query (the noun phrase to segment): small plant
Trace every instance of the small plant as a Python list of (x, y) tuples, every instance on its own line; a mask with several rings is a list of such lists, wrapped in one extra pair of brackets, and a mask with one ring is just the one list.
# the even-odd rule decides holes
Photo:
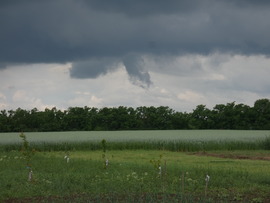
[(163, 155), (161, 153), (159, 156), (159, 159), (155, 160), (155, 159), (150, 160), (150, 162), (158, 172), (158, 174), (157, 178), (161, 179), (160, 180), (160, 185), (161, 183), (163, 193), (164, 193), (167, 187), (167, 165), (166, 160), (164, 160), (164, 164), (162, 167), (162, 159)]
[(161, 153), (158, 160), (153, 159), (151, 160), (150, 161), (150, 162), (154, 167), (155, 168), (158, 170), (160, 175), (161, 175), (162, 169), (161, 165), (162, 159), (162, 155)]
[(102, 157), (104, 161), (103, 160), (103, 165), (104, 169), (107, 169), (109, 164), (109, 161), (106, 157), (107, 146), (107, 142), (104, 138), (101, 142), (103, 152)]
[(181, 186), (182, 192), (181, 190), (182, 194), (183, 195), (184, 195), (185, 183), (185, 174), (186, 173), (182, 172), (182, 176), (180, 180), (181, 180)]
[(20, 136), (22, 138), (22, 142), (23, 141), (21, 150), (22, 154), (26, 160), (26, 167), (29, 171), (28, 176), (28, 181), (32, 181), (33, 179), (33, 174), (31, 161), (33, 156), (35, 152), (35, 150), (30, 147), (29, 143), (26, 138), (26, 134), (25, 136), (24, 133), (21, 133)]
[(107, 148), (106, 143), (107, 143), (105, 139), (104, 139), (101, 141), (103, 153), (106, 153)]
[(210, 180), (210, 176), (208, 175), (206, 175), (205, 182), (206, 182), (205, 189), (205, 198), (207, 196), (208, 184)]

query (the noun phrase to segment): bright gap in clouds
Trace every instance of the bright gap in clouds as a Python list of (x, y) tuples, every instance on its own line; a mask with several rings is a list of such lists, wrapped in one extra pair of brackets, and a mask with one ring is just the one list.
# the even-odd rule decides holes
[(57, 107), (59, 109), (66, 109), (69, 107), (81, 106), (98, 107), (96, 108), (125, 106), (129, 107), (148, 106), (168, 106), (174, 110), (184, 112), (184, 111), (191, 112), (198, 104), (203, 104), (210, 108), (217, 104), (225, 104), (229, 102), (243, 103), (252, 106), (257, 99), (266, 98), (270, 98), (270, 83), (268, 77), (270, 74), (270, 59), (260, 55), (247, 57), (247, 56), (223, 54), (217, 53), (209, 56), (195, 55), (189, 55), (178, 57), (164, 57), (144, 56), (144, 70), (148, 71), (152, 84), (147, 88), (143, 88), (130, 81), (130, 76), (123, 64), (119, 64), (113, 71), (102, 75), (94, 79), (76, 79), (70, 77), (71, 64), (38, 64), (15, 66), (0, 70), (0, 109), (14, 109), (19, 108), (28, 109), (37, 108), (40, 110), (47, 108)]

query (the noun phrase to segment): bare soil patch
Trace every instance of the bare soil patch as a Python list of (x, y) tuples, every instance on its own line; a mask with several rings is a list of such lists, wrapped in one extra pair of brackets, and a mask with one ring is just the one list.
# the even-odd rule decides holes
[(238, 159), (255, 160), (261, 160), (270, 161), (270, 153), (269, 155), (265, 154), (255, 155), (246, 155), (242, 154), (226, 153), (222, 154), (218, 153), (206, 152), (196, 152), (192, 153), (187, 153), (190, 155), (205, 156), (209, 156), (221, 158)]

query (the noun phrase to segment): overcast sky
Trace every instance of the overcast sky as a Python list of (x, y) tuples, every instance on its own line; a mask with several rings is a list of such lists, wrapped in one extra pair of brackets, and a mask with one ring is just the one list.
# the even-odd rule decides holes
[(86, 106), (99, 108), (125, 106), (131, 107), (146, 106), (168, 106), (176, 111), (189, 112), (195, 109), (197, 105), (203, 104), (210, 109), (217, 104), (225, 104), (229, 102), (243, 103), (252, 106), (256, 100), (263, 98), (270, 98), (270, 1), (264, 0), (122, 0), (0, 0), (0, 109), (15, 109), (19, 108), (28, 109), (37, 108), (41, 110), (54, 107), (61, 109), (78, 106)]

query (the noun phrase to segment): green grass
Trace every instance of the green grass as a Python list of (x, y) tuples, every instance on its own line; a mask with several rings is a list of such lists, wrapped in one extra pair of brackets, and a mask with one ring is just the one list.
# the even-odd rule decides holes
[[(0, 201), (24, 202), (85, 202), (89, 201), (98, 202), (206, 202), (248, 202), (257, 203), (270, 201), (270, 177), (269, 173), (270, 165), (269, 159), (270, 139), (267, 135), (270, 131), (210, 131), (129, 131), (107, 132), (73, 132), (51, 133), (25, 133), (26, 137), (30, 144), (29, 150), (36, 149), (35, 154), (30, 157), (30, 164), (33, 171), (33, 181), (28, 181), (27, 160), (20, 151), (22, 143), (19, 133), (11, 134), (0, 134), (3, 138), (0, 147)], [(106, 139), (106, 153), (102, 150), (101, 139)], [(210, 181), (206, 190), (205, 176), (210, 174)], [(104, 169), (104, 159), (109, 160), (109, 167)], [(162, 174), (159, 174), (158, 163), (162, 165)], [(68, 153), (70, 157), (69, 164), (64, 158)], [(260, 156), (267, 159), (260, 161)], [(237, 159), (243, 157), (246, 159)]]
[[(109, 165), (108, 169), (103, 169), (102, 151), (76, 151), (70, 152), (70, 162), (66, 163), (65, 157), (65, 152), (61, 151), (55, 152), (37, 152), (31, 161), (34, 174), (34, 182), (27, 182), (27, 175), (28, 171), (25, 167), (25, 161), (20, 152), (16, 151), (4, 152), (0, 152), (0, 181), (1, 185), (0, 196), (0, 201), (15, 198), (21, 199), (42, 197), (42, 200), (50, 202), (50, 198), (64, 202), (65, 199), (77, 201), (93, 199), (100, 201), (107, 199), (114, 201), (120, 200), (131, 201), (140, 198), (143, 200), (149, 199), (153, 202), (160, 198), (171, 202), (170, 198), (181, 200), (199, 202), (231, 201), (239, 199), (243, 201), (260, 200), (267, 200), (270, 196), (270, 178), (269, 171), (270, 165), (269, 161), (251, 160), (225, 159), (213, 157), (191, 155), (181, 152), (173, 152), (158, 150), (145, 151), (145, 150), (114, 150), (106, 152), (106, 156), (109, 160)], [(161, 155), (162, 170), (167, 174), (160, 175), (158, 170), (150, 162), (150, 160), (159, 160)], [(206, 198), (205, 195), (205, 178), (206, 174), (211, 175)]]

